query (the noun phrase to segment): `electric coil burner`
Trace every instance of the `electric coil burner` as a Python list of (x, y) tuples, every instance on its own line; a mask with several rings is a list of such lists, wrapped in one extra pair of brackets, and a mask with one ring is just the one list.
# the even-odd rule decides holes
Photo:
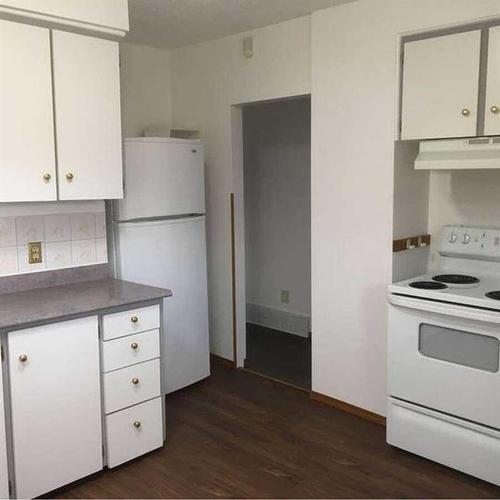
[(409, 283), (408, 287), (409, 286), (413, 288), (431, 290), (439, 290), (448, 288), (446, 284), (434, 281), (417, 281), (415, 282)]
[(473, 276), (458, 274), (444, 274), (442, 275), (437, 275), (432, 278), (436, 282), (454, 285), (470, 285), (474, 284), (479, 283), (479, 279)]
[(496, 300), (500, 300), (500, 291), (492, 291), (487, 293), (486, 292), (485, 296), (492, 299)]

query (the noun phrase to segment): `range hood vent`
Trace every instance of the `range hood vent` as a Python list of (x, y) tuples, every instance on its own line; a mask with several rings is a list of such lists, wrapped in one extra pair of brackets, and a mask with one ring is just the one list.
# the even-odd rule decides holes
[(442, 169), (500, 169), (500, 137), (485, 137), (481, 138), (462, 139), (442, 140), (420, 141), (419, 152), (415, 162), (415, 169), (419, 170)]

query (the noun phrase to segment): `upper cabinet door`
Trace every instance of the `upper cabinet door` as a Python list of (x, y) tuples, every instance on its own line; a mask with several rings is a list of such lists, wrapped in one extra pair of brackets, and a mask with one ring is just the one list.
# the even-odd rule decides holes
[(480, 30), (405, 43), (404, 52), (401, 139), (413, 139), (475, 136), (477, 129), (477, 115), (481, 36)]
[(2, 379), (2, 371), (0, 368), (0, 498), (3, 499), (9, 498), (8, 472), (7, 467), (6, 433), (4, 413), (4, 401)]
[(488, 64), (487, 69), (486, 99), (485, 102), (485, 127), (484, 131), (485, 135), (496, 135), (500, 134), (500, 27), (494, 27), (489, 30)]
[(0, 202), (21, 201), (38, 201), (55, 200), (57, 196), (54, 138), (50, 39), (49, 30), (29, 25), (24, 25), (1, 20), (0, 25), (0, 168), (1, 175), (0, 188)]
[(119, 52), (118, 43), (77, 34), (58, 31), (53, 31), (53, 63), (59, 186), (59, 199), (64, 200), (99, 199), (123, 198), (122, 173), (122, 157), (119, 64)]

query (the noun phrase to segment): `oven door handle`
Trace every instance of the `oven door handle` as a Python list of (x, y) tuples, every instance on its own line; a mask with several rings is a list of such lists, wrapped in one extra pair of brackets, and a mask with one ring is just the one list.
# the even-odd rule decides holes
[(500, 313), (479, 308), (463, 306), (413, 298), (405, 296), (390, 294), (389, 301), (392, 305), (412, 309), (449, 316), (462, 318), (490, 323), (500, 324)]

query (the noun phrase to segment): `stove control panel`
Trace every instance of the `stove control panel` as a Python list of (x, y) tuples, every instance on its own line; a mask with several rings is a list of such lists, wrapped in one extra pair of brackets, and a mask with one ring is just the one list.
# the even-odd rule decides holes
[(443, 256), (481, 260), (494, 261), (500, 261), (500, 229), (484, 228), (468, 226), (444, 226), (439, 249), (439, 254)]

